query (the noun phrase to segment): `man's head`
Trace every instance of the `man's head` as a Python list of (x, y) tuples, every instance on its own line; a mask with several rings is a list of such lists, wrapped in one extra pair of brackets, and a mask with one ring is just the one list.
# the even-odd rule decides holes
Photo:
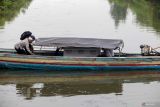
[(34, 35), (29, 36), (33, 39), (33, 41), (36, 39)]
[(29, 43), (31, 43), (36, 39), (34, 39), (31, 37), (28, 38)]

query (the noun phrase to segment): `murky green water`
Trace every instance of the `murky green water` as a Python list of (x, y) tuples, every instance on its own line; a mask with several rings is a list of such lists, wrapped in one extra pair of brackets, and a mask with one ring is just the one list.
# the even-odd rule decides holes
[[(21, 33), (26, 30), (30, 30), (37, 38), (42, 37), (49, 37), (53, 36), (58, 37), (84, 37), (107, 38), (123, 39), (125, 43), (124, 52), (140, 52), (139, 45), (144, 44), (148, 44), (154, 47), (160, 46), (160, 2), (157, 0), (17, 0), (13, 3), (3, 3), (2, 0), (0, 3), (0, 48), (13, 48), (13, 46), (19, 39)], [(52, 107), (125, 107), (160, 107), (160, 76), (159, 71), (136, 71), (132, 72), (128, 71), (107, 73), (103, 72), (56, 72), (10, 71), (4, 71), (0, 70), (0, 107), (45, 107), (43, 106)]]

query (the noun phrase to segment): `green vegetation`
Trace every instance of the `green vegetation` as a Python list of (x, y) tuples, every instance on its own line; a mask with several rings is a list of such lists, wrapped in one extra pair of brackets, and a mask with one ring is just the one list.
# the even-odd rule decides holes
[(4, 26), (5, 22), (8, 21), (12, 21), (21, 11), (24, 12), (26, 11), (24, 10), (28, 7), (32, 0), (1, 0), (0, 3), (0, 26)]
[(119, 0), (114, 0), (114, 3), (113, 1), (112, 3), (113, 0), (109, 0), (111, 4), (111, 8), (110, 12), (112, 17), (115, 21), (115, 26), (117, 27), (121, 21), (125, 21), (126, 19), (127, 14), (127, 10), (128, 6), (127, 7), (126, 3), (124, 3)]
[[(118, 27), (118, 25), (121, 20), (125, 20), (125, 19), (127, 15), (127, 10), (130, 9), (132, 11), (136, 18), (136, 22), (141, 25), (147, 27), (151, 27), (156, 30), (154, 31), (160, 32), (160, 1), (156, 0), (109, 0), (109, 1), (111, 5), (111, 14), (114, 20), (115, 20), (115, 23)], [(120, 11), (122, 12), (119, 12)]]

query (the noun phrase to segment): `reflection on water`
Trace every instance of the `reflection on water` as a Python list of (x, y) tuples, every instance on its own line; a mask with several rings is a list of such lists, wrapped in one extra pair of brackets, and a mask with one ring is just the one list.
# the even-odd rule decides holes
[(0, 84), (2, 85), (15, 84), (16, 86), (16, 90), (17, 90), (16, 94), (19, 94), (23, 96), (27, 99), (32, 99), (33, 97), (50, 96), (73, 96), (82, 95), (103, 94), (107, 94), (114, 93), (118, 95), (124, 94), (123, 93), (124, 89), (123, 88), (123, 84), (128, 83), (136, 84), (139, 83), (144, 83), (149, 85), (151, 81), (152, 82), (156, 81), (160, 81), (160, 72), (158, 71), (126, 71), (100, 72), (90, 71), (82, 72), (74, 71), (68, 72), (70, 71), (64, 72), (56, 72), (46, 71), (48, 72), (39, 71), (41, 72), (33, 71), (7, 71), (5, 70), (0, 72)]
[(25, 9), (28, 7), (32, 0), (1, 0), (0, 3), (0, 28), (2, 28), (5, 24), (5, 22), (9, 22), (13, 20), (16, 16), (17, 17), (20, 12), (21, 12), (25, 13)]
[(160, 89), (160, 71), (126, 71), (100, 72), (90, 71), (78, 72), (74, 71), (70, 72), (57, 72), (49, 71), (45, 72), (41, 71), (40, 72), (36, 71), (7, 71), (5, 70), (0, 72), (0, 107), (10, 107), (14, 106), (19, 107), (42, 107), (46, 105), (49, 107), (64, 107), (64, 105), (67, 107), (106, 107), (106, 105), (112, 107), (149, 107), (150, 104), (155, 105), (151, 107), (159, 107), (160, 103), (159, 101), (160, 97), (158, 93)]
[[(152, 27), (158, 32), (160, 32), (160, 23), (159, 25), (160, 19), (160, 1), (154, 0), (126, 0), (128, 1), (120, 0), (108, 0), (111, 6), (110, 7), (110, 12), (112, 17), (115, 21), (115, 26), (118, 26), (121, 21), (123, 21), (122, 22), (126, 20), (128, 11), (130, 9), (136, 17), (136, 23), (138, 23), (143, 26), (148, 27)], [(1, 27), (5, 25), (5, 22), (7, 22), (11, 21), (20, 14), (20, 12), (26, 13), (25, 12), (25, 11), (28, 7), (30, 4), (32, 0), (18, 0), (14, 1), (10, 0), (6, 1), (5, 0), (1, 0), (0, 3), (0, 25)]]
[[(115, 21), (115, 26), (117, 27), (119, 25), (120, 21), (125, 21), (127, 16), (127, 13), (128, 5), (120, 5), (121, 1), (120, 3), (114, 2), (114, 0), (109, 0), (111, 4), (111, 7), (110, 12), (112, 17)], [(127, 4), (126, 1), (125, 3)]]
[[(18, 93), (16, 94), (20, 94), (22, 95), (27, 99), (32, 99), (32, 97), (36, 97), (36, 96), (40, 97), (45, 96), (62, 96), (67, 97), (71, 96), (84, 95), (89, 95), (102, 94), (117, 93), (121, 93), (122, 91), (122, 87), (120, 83), (113, 82), (109, 83), (83, 83), (80, 82), (76, 83), (49, 83), (27, 84), (16, 84), (16, 89)], [(40, 84), (43, 87), (39, 87)]]
[[(100, 0), (32, 0), (14, 0), (0, 0), (0, 29), (0, 38), (0, 48), (12, 48), (15, 43), (19, 40), (19, 35), (26, 30), (30, 30), (36, 33), (36, 37), (53, 36), (92, 37), (101, 38), (114, 38), (123, 39), (125, 43), (125, 49), (129, 52), (140, 52), (139, 45), (145, 43), (150, 44), (155, 46), (159, 46), (160, 40), (159, 36), (160, 28), (160, 1), (156, 0), (106, 0), (108, 1)], [(64, 107), (64, 105), (67, 107), (140, 107), (160, 107), (160, 90), (160, 71), (133, 71), (135, 72), (127, 71), (121, 72), (117, 71), (111, 72), (63, 72), (19, 71), (4, 71), (0, 70), (0, 107), (43, 107), (47, 105), (47, 107)], [(19, 14), (25, 12), (26, 8), (27, 10), (25, 14)]]
[[(0, 48), (13, 48), (14, 44), (19, 41), (19, 37), (21, 33), (27, 30), (32, 31), (36, 38), (45, 37), (85, 37), (90, 38), (90, 37), (110, 39), (123, 39), (125, 44), (123, 52), (129, 52), (140, 53), (140, 48), (138, 47), (142, 44), (147, 44), (157, 48), (160, 44), (159, 31), (160, 27), (159, 10), (159, 1), (155, 0), (111, 0), (44, 0), (33, 0), (31, 3), (31, 0), (17, 0), (13, 2), (21, 5), (16, 5), (18, 9), (7, 8), (4, 12), (2, 8), (0, 11), (1, 16), (0, 19), (1, 24), (0, 25), (4, 27), (4, 29), (0, 29)], [(25, 8), (26, 10), (25, 14), (20, 14), (23, 12), (19, 12)], [(10, 21), (10, 23), (3, 24), (7, 21)], [(20, 3), (19, 1), (25, 1)], [(15, 15), (9, 15), (13, 13)], [(11, 21), (10, 19), (15, 19)]]
[(149, 105), (155, 105), (151, 107), (154, 107), (159, 107), (160, 103), (159, 101), (160, 95), (159, 97), (160, 83), (160, 71), (126, 71), (122, 72), (118, 71), (108, 72), (94, 72), (90, 71), (86, 72), (54, 72), (50, 71), (46, 72), (30, 71), (0, 71), (0, 107), (10, 107), (14, 106), (19, 107), (42, 107), (46, 105), (49, 107), (64, 107), (64, 105), (67, 107), (76, 107), (74, 106), (81, 107), (106, 107), (106, 105), (113, 107), (150, 107)]
[(127, 14), (127, 10), (130, 9), (136, 17), (136, 23), (138, 23), (143, 26), (146, 27), (152, 27), (155, 31), (160, 32), (160, 22), (159, 24), (160, 20), (160, 1), (156, 0), (126, 0), (128, 1), (122, 0), (109, 0), (109, 1), (111, 4), (111, 14), (114, 20), (115, 20), (115, 24), (117, 27), (120, 21), (125, 21)]

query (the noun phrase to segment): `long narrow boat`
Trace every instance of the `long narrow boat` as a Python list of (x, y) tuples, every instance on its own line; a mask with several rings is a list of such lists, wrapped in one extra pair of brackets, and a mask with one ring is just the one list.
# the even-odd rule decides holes
[[(41, 50), (35, 51), (35, 55), (22, 55), (18, 54), (12, 49), (0, 49), (0, 69), (26, 69), (39, 70), (58, 71), (84, 71), (88, 70), (95, 71), (99, 71), (118, 70), (160, 70), (160, 56), (143, 56), (139, 54), (125, 54), (120, 56), (116, 55), (112, 57), (98, 57), (94, 56), (90, 57), (80, 56), (66, 56), (70, 54), (68, 54), (61, 56), (54, 56), (52, 55), (56, 52), (51, 51), (47, 51)], [(54, 45), (58, 43), (52, 39), (48, 39), (48, 38), (44, 40), (36, 43), (40, 46), (40, 45), (44, 45), (43, 46), (50, 44), (48, 45)], [(64, 43), (63, 44), (61, 40), (61, 45), (59, 42), (58, 47), (62, 46), (65, 52), (65, 49), (68, 51), (68, 48), (64, 48), (67, 44), (67, 47), (72, 44), (73, 46), (73, 43), (69, 44)], [(97, 45), (95, 46), (95, 40), (94, 42), (94, 46), (88, 43), (89, 44), (85, 47), (98, 47)], [(112, 44), (112, 46), (110, 45), (105, 45), (108, 46), (105, 48), (110, 48), (118, 45)], [(77, 47), (81, 47), (85, 45), (83, 44), (74, 44), (74, 46), (77, 45)], [(119, 45), (118, 46), (123, 42), (121, 40), (120, 43), (116, 41), (113, 42)], [(82, 47), (79, 51), (81, 55), (82, 53)], [(77, 42), (75, 38), (76, 43), (81, 40), (79, 37)], [(50, 41), (54, 41), (55, 44), (50, 43)], [(60, 40), (64, 39), (64, 38), (60, 38)], [(69, 48), (73, 50), (73, 47)], [(47, 40), (48, 43), (46, 43), (46, 40)], [(93, 50), (90, 51), (93, 52)], [(45, 45), (44, 43), (45, 40)]]
[(1, 49), (0, 54), (0, 69), (23, 69), (42, 70), (49, 70), (62, 71), (66, 70), (73, 71), (80, 70), (84, 71), (89, 70), (95, 71), (114, 70), (142, 70), (146, 69), (151, 70), (151, 69), (156, 70), (160, 70), (160, 57), (158, 56), (145, 56), (133, 55), (133, 57), (130, 53), (129, 57), (84, 57), (72, 57), (58, 56), (54, 56), (34, 55), (20, 55), (15, 53), (14, 50), (7, 50)]

